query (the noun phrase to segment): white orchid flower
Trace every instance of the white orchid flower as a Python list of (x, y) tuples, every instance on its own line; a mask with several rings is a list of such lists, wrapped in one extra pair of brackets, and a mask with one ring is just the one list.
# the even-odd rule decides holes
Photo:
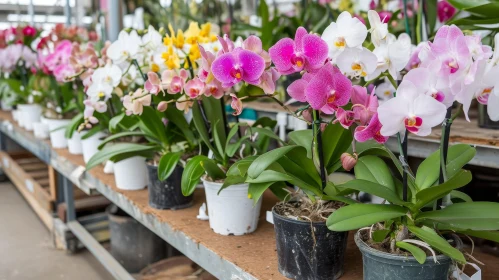
[(142, 44), (147, 50), (154, 51), (159, 47), (163, 45), (163, 37), (153, 26), (149, 25), (148, 30), (148, 31), (142, 38)]
[(102, 68), (97, 68), (92, 75), (92, 80), (93, 84), (105, 84), (109, 85), (114, 88), (114, 87), (118, 86), (121, 81), (122, 75), (122, 73), (121, 68), (113, 64), (107, 64), (106, 66)]
[(328, 44), (329, 52), (329, 57), (334, 61), (339, 54), (347, 48), (357, 48), (361, 47), (367, 36), (367, 28), (358, 18), (352, 17), (350, 13), (344, 10), (338, 17), (336, 22), (332, 22), (324, 31), (321, 38)]
[(381, 101), (380, 104), (394, 97), (394, 94), (396, 91), (395, 87), (393, 86), (389, 80), (385, 78), (383, 83), (379, 84), (376, 88), (375, 93)]
[(131, 30), (130, 34), (123, 30), (119, 33), (118, 40), (112, 43), (109, 47), (107, 51), (107, 55), (114, 63), (118, 64), (123, 62), (129, 59), (135, 58), (139, 51), (142, 43), (142, 40), (135, 30)]
[(396, 40), (394, 35), (391, 34), (387, 35), (386, 41), (374, 49), (373, 53), (378, 57), (378, 63), (377, 68), (370, 76), (369, 74), (368, 80), (375, 78), (380, 74), (388, 70), (389, 74), (396, 80), (398, 79), (398, 72), (404, 69), (410, 59), (411, 49), (412, 46), (410, 37), (405, 33), (403, 33)]
[(426, 136), (430, 134), (432, 127), (441, 124), (445, 117), (446, 112), (446, 108), (444, 104), (427, 95), (418, 93), (418, 88), (410, 81), (404, 79), (398, 88), (396, 96), (380, 105), (378, 109), (378, 116), (382, 126), (380, 133), (384, 136), (391, 136), (400, 133), (405, 133), (406, 129), (410, 132), (420, 136)]
[(107, 101), (111, 96), (113, 91), (113, 87), (111, 85), (104, 83), (93, 83), (88, 89), (86, 93), (90, 100), (94, 102), (101, 101)]
[(340, 70), (348, 76), (354, 78), (365, 77), (372, 73), (376, 70), (377, 66), (377, 57), (372, 52), (365, 48), (348, 48), (343, 51), (337, 58), (336, 63)]
[(370, 24), (371, 40), (376, 47), (380, 46), (384, 40), (386, 40), (387, 35), (389, 34), (388, 31), (388, 27), (387, 23), (383, 23), (380, 18), (379, 14), (375, 11), (373, 10), (369, 10), (368, 13), (368, 19)]

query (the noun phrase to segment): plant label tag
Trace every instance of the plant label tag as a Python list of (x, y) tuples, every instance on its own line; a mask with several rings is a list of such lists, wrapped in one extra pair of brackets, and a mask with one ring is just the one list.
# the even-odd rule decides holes
[(71, 181), (75, 182), (79, 182), (79, 181), (81, 177), (85, 171), (85, 167), (81, 166), (78, 166), (76, 169), (71, 172), (70, 177)]
[(459, 280), (481, 280), (482, 278), (481, 270), (479, 266), (473, 263), (467, 263), (470, 265), (474, 268), (475, 268), (476, 272), (473, 275), (469, 276), (465, 274), (456, 267), (453, 272), (452, 277)]
[(3, 167), (5, 168), (9, 168), (9, 161), (7, 157), (3, 157)]
[(266, 214), (266, 218), (267, 222), (272, 223), (270, 224), (274, 224), (273, 217), (273, 215), (271, 211), (267, 211)]
[(34, 188), (33, 184), (30, 180), (26, 179), (28, 180), (25, 180), (25, 185), (28, 190), (32, 193), (34, 192)]

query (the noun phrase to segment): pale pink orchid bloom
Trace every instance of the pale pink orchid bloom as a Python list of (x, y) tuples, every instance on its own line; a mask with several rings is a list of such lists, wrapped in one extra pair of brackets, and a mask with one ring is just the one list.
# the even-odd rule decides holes
[(306, 99), (313, 109), (320, 110), (326, 114), (334, 114), (338, 107), (346, 105), (350, 100), (352, 85), (351, 81), (345, 76), (335, 67), (331, 64), (328, 63), (315, 73), (305, 89), (305, 93)]
[(240, 115), (243, 109), (243, 107), (242, 100), (238, 98), (235, 94), (231, 93), (230, 95), (232, 99), (231, 104), (231, 108), (234, 109), (233, 115), (236, 116)]
[(221, 84), (218, 80), (214, 79), (213, 80), (205, 85), (203, 94), (208, 97), (211, 96), (212, 96), (217, 99), (218, 99), (222, 98), (225, 94), (225, 91)]
[(183, 113), (188, 113), (193, 104), (193, 101), (188, 100), (186, 95), (182, 95), (177, 101), (176, 104), (176, 108), (179, 110), (185, 112)]
[(162, 74), (161, 81), (163, 90), (164, 89), (166, 89), (169, 94), (174, 94), (182, 92), (189, 75), (187, 71), (184, 69), (180, 69), (178, 76), (174, 70), (165, 70)]
[(382, 136), (391, 136), (400, 133), (405, 133), (406, 130), (420, 136), (426, 136), (430, 134), (432, 127), (441, 124), (445, 117), (446, 111), (446, 106), (442, 103), (427, 95), (418, 93), (418, 89), (410, 80), (404, 80), (398, 88), (396, 96), (380, 105), (378, 109), (378, 116), (381, 123), (382, 127), (380, 132)]
[(493, 52), (491, 47), (486, 45), (483, 45), (481, 41), (481, 37), (477, 35), (467, 35), (469, 36), (465, 36), (466, 43), (469, 50), (472, 56), (475, 61), (478, 60), (487, 59), (491, 57)]
[(70, 81), (74, 79), (70, 79), (70, 77), (74, 76), (76, 73), (72, 66), (69, 64), (60, 64), (62, 65), (58, 65), (53, 71), (54, 77), (55, 77), (57, 81), (62, 83)]
[(147, 73), (148, 80), (145, 83), (144, 88), (149, 92), (156, 95), (162, 90), (161, 83), (161, 81), (157, 74), (154, 72), (151, 71)]
[(381, 133), (382, 124), (380, 122), (378, 118), (378, 114), (377, 113), (372, 116), (372, 117), (368, 125), (360, 126), (356, 127), (354, 134), (354, 137), (356, 141), (361, 142), (365, 142), (369, 140), (373, 139), (377, 142), (382, 144), (386, 142), (387, 141), (389, 137), (387, 136), (383, 136)]
[(192, 100), (196, 98), (205, 92), (205, 83), (201, 81), (198, 77), (193, 78), (195, 79), (190, 80), (185, 84), (184, 88), (185, 94), (189, 96)]
[(212, 79), (213, 81), (213, 76), (211, 68), (212, 64), (216, 57), (212, 52), (206, 51), (204, 47), (200, 45), (199, 44), (200, 55), (201, 53), (201, 58), (199, 66), (198, 76), (202, 81), (207, 83), (211, 82)]
[(270, 56), (277, 70), (283, 75), (287, 75), (304, 70), (309, 72), (314, 71), (323, 66), (328, 56), (328, 44), (318, 36), (313, 34), (308, 34), (305, 28), (299, 27), (296, 32), (294, 40), (288, 38), (284, 38), (280, 40), (273, 46), (269, 50)]
[(428, 44), (427, 42), (422, 42), (416, 46), (412, 45), (412, 50), (410, 58), (406, 66), (405, 67), (406, 70), (409, 71), (412, 69), (419, 67), (421, 63), (421, 61), (419, 57), (419, 54), (421, 50), (424, 46)]
[(230, 52), (225, 53), (216, 58), (212, 65), (211, 69), (215, 78), (221, 82), (223, 87), (226, 88), (232, 87), (242, 81), (251, 84), (257, 85), (261, 76), (265, 69), (265, 62), (263, 58), (254, 52), (240, 48), (237, 48)]
[(151, 94), (148, 94), (148, 92), (143, 90), (141, 87), (134, 92), (129, 94), (123, 97), (123, 106), (124, 106), (126, 110), (126, 114), (129, 115), (133, 114), (136, 115), (141, 115), (143, 112), (143, 106), (150, 106), (151, 104), (151, 98), (152, 100)]
[(337, 109), (336, 114), (336, 120), (333, 122), (335, 123), (339, 122), (341, 126), (342, 126), (346, 129), (349, 129), (351, 125), (355, 122), (355, 113), (352, 111), (347, 111), (340, 107), (340, 108)]
[(264, 50), (263, 51), (261, 39), (259, 37), (252, 35), (251, 34), (248, 38), (243, 41), (242, 46), (243, 49), (251, 51), (259, 55), (264, 59), (265, 63), (265, 68), (267, 68), (271, 65), (272, 61), (268, 52)]
[(260, 84), (259, 82), (258, 87), (262, 88), (265, 94), (269, 94), (269, 95), (274, 93), (276, 88), (276, 82), (280, 77), (281, 76), (277, 70), (273, 67), (263, 72), (261, 77), (260, 80)]
[(367, 88), (360, 86), (356, 85), (352, 87), (351, 95), (352, 109), (354, 113), (354, 119), (362, 125), (366, 125), (370, 121), (372, 117), (377, 111), (379, 105), (377, 95), (376, 97), (374, 88), (369, 95), (367, 92)]

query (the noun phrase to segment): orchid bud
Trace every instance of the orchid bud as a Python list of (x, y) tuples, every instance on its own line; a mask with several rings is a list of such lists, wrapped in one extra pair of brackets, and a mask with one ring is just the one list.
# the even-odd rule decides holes
[(358, 155), (355, 153), (352, 155), (348, 153), (343, 153), (340, 158), (341, 160), (342, 166), (346, 171), (350, 171), (356, 164), (358, 159)]
[(168, 105), (169, 104), (165, 101), (162, 101), (158, 104), (157, 109), (159, 112), (163, 112), (167, 109)]
[(307, 109), (307, 110), (302, 111), (302, 116), (307, 122), (312, 123), (313, 121), (312, 115), (311, 111), (312, 111), (311, 109)]

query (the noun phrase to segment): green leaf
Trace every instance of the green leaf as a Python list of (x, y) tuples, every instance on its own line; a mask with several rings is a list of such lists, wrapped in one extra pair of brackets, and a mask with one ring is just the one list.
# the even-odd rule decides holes
[(425, 189), (433, 185), (439, 177), (440, 167), (440, 150), (437, 150), (428, 156), (419, 166), (416, 175), (415, 183), (419, 190)]
[(260, 156), (256, 159), (253, 162), (250, 166), (248, 170), (248, 176), (251, 178), (256, 178), (269, 166), (285, 155), (290, 151), (301, 146), (285, 146), (283, 147), (277, 148), (266, 153)]
[(225, 175), (230, 176), (240, 176), (245, 177), (248, 169), (249, 167), (252, 163), (258, 156), (250, 156), (237, 161), (233, 164), (231, 166)]
[(122, 121), (125, 115), (125, 113), (121, 113), (113, 117), (109, 122), (109, 130), (112, 134), (113, 133), (117, 132), (117, 128), (118, 124)]
[(460, 191), (454, 190), (453, 189), (450, 193), (451, 198), (457, 198), (463, 200), (465, 202), (473, 202), (472, 198), (468, 195)]
[(418, 238), (427, 243), (432, 247), (444, 254), (457, 261), (463, 264), (466, 263), (466, 260), (461, 252), (457, 249), (451, 246), (445, 239), (440, 236), (432, 229), (428, 227), (424, 226), (422, 228), (415, 226), (408, 225), (408, 230), (418, 237)]
[[(305, 182), (309, 185), (319, 190), (321, 189), (321, 182), (317, 172), (311, 174), (307, 172), (305, 167), (300, 165), (301, 164), (294, 162), (299, 159), (291, 157), (286, 156), (281, 158), (277, 161), (283, 168), (287, 174), (291, 174), (295, 177)], [(305, 152), (303, 152), (303, 156), (305, 156)], [(314, 177), (315, 174), (315, 179)]]
[(194, 102), (192, 107), (193, 115), (193, 121), (197, 131), (200, 135), (201, 139), (206, 145), (213, 153), (215, 158), (220, 159), (218, 160), (223, 161), (222, 156), (217, 152), (219, 151), (215, 150), (210, 140), (210, 136), (207, 129), (207, 125), (204, 120), (202, 114), (200, 106), (198, 102)]
[(406, 208), (395, 205), (377, 204), (361, 204), (360, 203), (346, 206), (338, 209), (329, 216), (326, 223), (329, 229), (333, 231), (347, 231), (369, 226), (378, 222), (384, 221), (404, 216), (407, 212)]
[(328, 124), (326, 128), (323, 133), (323, 149), (325, 166), (327, 167), (328, 171), (330, 171), (329, 168), (338, 161), (343, 153), (347, 151), (351, 144), (353, 139), (352, 133), (348, 130), (343, 128), (339, 122), (335, 124)]
[(145, 106), (144, 105), (144, 109), (142, 113), (139, 117), (141, 122), (141, 128), (145, 128), (145, 133), (150, 135), (159, 140), (165, 145), (169, 145), (168, 137), (167, 139), (166, 134), (166, 130), (164, 125), (161, 119), (156, 110), (151, 107)]
[(306, 149), (308, 158), (312, 158), (312, 150), (313, 132), (311, 129), (303, 130), (293, 131), (289, 133), (288, 132), (288, 137), (292, 143), (302, 147)]
[(319, 197), (323, 200), (333, 201), (337, 201), (342, 202), (348, 205), (353, 204), (360, 203), (357, 201), (352, 199), (345, 196), (336, 196), (326, 195), (322, 195)]
[(246, 135), (236, 141), (236, 143), (232, 143), (227, 145), (226, 147), (226, 151), (225, 152), (228, 157), (233, 157), (236, 152), (241, 148), (242, 144), (250, 138), (250, 136), (248, 135)]
[(126, 131), (120, 133), (114, 134), (106, 138), (99, 144), (98, 148), (99, 150), (103, 148), (106, 144), (112, 141), (117, 140), (124, 137), (139, 136), (145, 136), (145, 134), (141, 131)]
[(245, 182), (252, 183), (256, 183), (279, 182), (288, 182), (292, 184), (297, 186), (303, 190), (312, 192), (316, 195), (319, 196), (323, 193), (315, 186), (309, 184), (296, 177), (291, 174), (286, 174), (278, 171), (272, 170), (265, 170), (256, 178), (248, 178)]
[(425, 18), (428, 22), (429, 32), (431, 36), (435, 30), (435, 28), (437, 20), (437, 0), (427, 0), (426, 5), (426, 14)]
[(396, 191), (391, 172), (385, 162), (381, 158), (374, 156), (367, 155), (369, 156), (364, 156), (358, 159), (358, 161), (354, 168), (356, 178), (361, 179), (382, 185), (394, 192)]
[(66, 128), (65, 134), (65, 138), (70, 139), (75, 131), (76, 131), (78, 127), (83, 121), (83, 113), (79, 113), (79, 114), (72, 118), (71, 122), (70, 122)]
[(194, 191), (200, 179), (205, 172), (204, 168), (201, 164), (204, 160), (209, 159), (203, 155), (199, 155), (194, 157), (187, 162), (182, 175), (181, 185), (182, 193), (185, 197), (191, 195)]
[(268, 182), (264, 183), (250, 183), (249, 185), (248, 194), (248, 198), (252, 199), (254, 203), (254, 205), (258, 202), (260, 198), (267, 189), (274, 184), (278, 184), (279, 182)]
[(460, 230), (499, 230), (499, 203), (493, 202), (464, 202), (450, 205), (440, 210), (425, 212), (418, 215), (415, 222), (423, 222), (427, 221), (444, 224), (449, 226), (453, 229)]
[(411, 253), (414, 257), (420, 264), (424, 264), (426, 260), (426, 254), (423, 250), (416, 246), (402, 241), (397, 241), (396, 244), (396, 246), (407, 251)]
[(218, 192), (217, 195), (220, 194), (221, 191), (228, 187), (235, 185), (244, 183), (245, 179), (244, 177), (238, 176), (229, 176), (227, 177), (226, 177), (222, 186)]
[(467, 0), (448, 0), (449, 3), (453, 6), (459, 9), (465, 9), (483, 5), (489, 3), (490, 3), (490, 1), (484, 0), (475, 0), (471, 1)]
[(440, 185), (431, 187), (420, 191), (416, 194), (416, 202), (413, 209), (419, 209), (423, 207), (427, 204), (443, 197), (451, 191), (458, 188), (462, 187), (466, 185), (471, 181), (472, 177), (470, 172), (466, 170), (461, 170), (454, 176), (447, 181)]
[[(219, 130), (218, 123), (221, 121), (219, 120), (218, 120), (214, 123), (216, 124), (212, 126), (213, 130), (213, 139), (215, 143), (216, 148), (217, 148), (220, 155), (222, 156), (223, 161), (224, 165), (227, 159), (224, 149), (224, 146), (222, 145), (222, 141), (219, 137), (220, 134), (219, 133), (218, 128)], [(226, 142), (224, 141), (223, 143), (225, 144)]]
[(104, 129), (102, 127), (101, 125), (97, 125), (95, 126), (94, 126), (89, 130), (85, 132), (84, 133), (81, 137), (82, 140), (84, 140), (93, 136)]
[(341, 190), (350, 189), (361, 191), (380, 197), (388, 201), (393, 204), (404, 205), (408, 203), (403, 201), (397, 194), (394, 190), (390, 189), (385, 186), (379, 184), (364, 180), (360, 179), (356, 179), (347, 182), (343, 184), (337, 186), (337, 188)]
[(181, 158), (182, 152), (171, 152), (163, 155), (160, 160), (158, 166), (158, 176), (159, 180), (163, 181), (169, 178), (169, 177), (175, 169), (177, 165)]
[(499, 231), (476, 231), (468, 230), (462, 231), (464, 230), (458, 230), (457, 232), (461, 234), (463, 234), (480, 238), (493, 241), (497, 243), (499, 243)]
[(107, 147), (98, 152), (93, 156), (91, 157), (86, 166), (86, 169), (89, 170), (98, 165), (106, 161), (115, 156), (122, 154), (130, 154), (147, 151), (153, 151), (156, 147), (139, 144), (131, 143), (117, 143), (117, 144)]
[(272, 119), (268, 117), (259, 117), (252, 125), (252, 127), (256, 127), (260, 126), (264, 128), (269, 128), (272, 130), (276, 127), (277, 123), (277, 121)]
[(214, 160), (210, 159), (206, 159), (201, 162), (201, 165), (205, 170), (208, 176), (215, 181), (218, 180), (227, 178), (225, 174), (220, 168)]
[[(205, 113), (210, 123), (213, 132), (214, 134), (216, 130), (216, 135), (221, 143), (226, 143), (226, 137), (228, 132), (226, 129), (224, 119), (227, 119), (226, 115), (225, 106), (222, 106), (223, 100), (216, 99), (213, 97), (204, 97), (202, 101), (205, 111)], [(215, 139), (215, 134), (211, 136)]]
[(392, 231), (388, 229), (382, 229), (380, 230), (376, 230), (372, 232), (372, 238), (375, 242), (379, 243), (386, 239), (387, 235)]
[(190, 145), (194, 145), (196, 143), (196, 139), (192, 130), (185, 118), (183, 112), (180, 111), (173, 107), (170, 108), (172, 109), (168, 108), (165, 112), (165, 114), (168, 120), (173, 123), (176, 127), (178, 127), (183, 134), (186, 140), (188, 141)]
[(458, 172), (467, 164), (473, 159), (476, 154), (476, 148), (466, 144), (457, 144), (449, 147), (447, 161), (446, 165), (447, 177), (450, 178), (454, 176)]

